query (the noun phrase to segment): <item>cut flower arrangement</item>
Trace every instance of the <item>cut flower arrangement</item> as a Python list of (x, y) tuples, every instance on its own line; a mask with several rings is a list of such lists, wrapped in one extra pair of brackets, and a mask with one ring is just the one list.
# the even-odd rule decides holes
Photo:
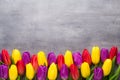
[(118, 48), (115, 46), (111, 47), (110, 51), (106, 48), (101, 48), (97, 46), (93, 46), (91, 52), (91, 53), (86, 49), (83, 50), (81, 54), (79, 51), (75, 52), (72, 53), (70, 50), (66, 50), (64, 55), (60, 53), (60, 54), (57, 55), (53, 52), (48, 53), (47, 57), (46, 54), (44, 51), (40, 51), (36, 54), (30, 55), (30, 53), (26, 51), (21, 54), (21, 52), (17, 49), (13, 49), (11, 56), (8, 51), (6, 49), (2, 49), (1, 53), (0, 54), (0, 80), (118, 80), (120, 75), (120, 52), (118, 52)]

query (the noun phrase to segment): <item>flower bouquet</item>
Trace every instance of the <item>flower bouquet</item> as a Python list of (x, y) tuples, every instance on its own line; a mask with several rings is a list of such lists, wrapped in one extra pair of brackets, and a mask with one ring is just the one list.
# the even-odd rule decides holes
[(3, 49), (0, 54), (0, 80), (117, 80), (119, 79), (120, 69), (120, 53), (118, 53), (118, 51), (117, 47), (113, 46), (110, 50), (110, 51), (106, 48), (102, 48), (101, 50), (98, 46), (94, 46), (91, 51), (91, 53), (86, 49), (85, 48), (82, 52), (82, 54), (79, 52), (73, 52), (73, 54), (70, 50), (66, 50), (65, 54), (59, 54), (56, 56), (54, 52), (49, 52), (47, 58), (44, 51), (40, 51), (36, 54), (30, 55), (30, 53), (28, 52), (23, 52), (21, 55), (21, 52), (17, 49), (13, 49), (11, 56), (10, 55), (6, 49)]

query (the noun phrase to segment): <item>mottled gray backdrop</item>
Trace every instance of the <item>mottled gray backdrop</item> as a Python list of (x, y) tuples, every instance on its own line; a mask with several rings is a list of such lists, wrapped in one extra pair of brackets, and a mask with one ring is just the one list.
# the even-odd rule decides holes
[(84, 48), (88, 48), (90, 52), (93, 45), (98, 45), (101, 47), (105, 47), (109, 48), (114, 45), (120, 47), (120, 0), (0, 0), (0, 50), (4, 48), (8, 49), (11, 54), (12, 48), (17, 48), (21, 50), (21, 52), (28, 50), (32, 53), (36, 53), (40, 50), (44, 50), (47, 54), (50, 51), (55, 51), (55, 53), (64, 53), (65, 49), (69, 49), (73, 51), (79, 51), (81, 52)]

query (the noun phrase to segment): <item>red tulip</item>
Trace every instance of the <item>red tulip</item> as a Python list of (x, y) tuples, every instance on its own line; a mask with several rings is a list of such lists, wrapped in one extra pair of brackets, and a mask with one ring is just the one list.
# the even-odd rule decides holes
[(76, 65), (74, 64), (73, 63), (70, 67), (70, 73), (72, 77), (73, 80), (78, 80), (79, 76), (79, 71)]
[(22, 76), (23, 74), (24, 76), (25, 70), (25, 66), (23, 61), (21, 60), (19, 60), (16, 65), (17, 65), (18, 74)]
[(114, 57), (115, 56), (116, 56), (118, 52), (118, 48), (114, 46), (110, 49), (109, 59), (110, 57), (111, 61)]
[(60, 70), (62, 66), (64, 63), (64, 56), (61, 54), (59, 54), (57, 58), (58, 69)]
[(91, 58), (90, 54), (87, 49), (84, 49), (82, 55), (82, 61), (85, 62), (87, 62), (90, 66), (91, 62)]
[(11, 63), (10, 57), (8, 51), (5, 49), (3, 49), (2, 52), (2, 57), (3, 61), (6, 65), (10, 65)]
[(37, 55), (33, 55), (31, 58), (31, 62), (35, 71), (36, 73), (38, 69), (38, 64)]

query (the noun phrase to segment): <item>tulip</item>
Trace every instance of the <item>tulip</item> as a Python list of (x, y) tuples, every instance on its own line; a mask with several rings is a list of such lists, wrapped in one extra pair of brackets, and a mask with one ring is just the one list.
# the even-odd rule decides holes
[(12, 54), (12, 59), (16, 65), (17, 61), (21, 60), (21, 54), (19, 50), (17, 49), (13, 49)]
[(100, 61), (100, 48), (98, 46), (94, 46), (92, 49), (92, 53), (91, 56), (93, 65), (94, 64), (98, 64)]
[(9, 76), (10, 80), (16, 80), (17, 79), (18, 73), (16, 65), (12, 64), (10, 68), (9, 69)]
[(29, 63), (30, 63), (30, 53), (28, 52), (24, 52), (22, 55), (22, 59), (25, 65)]
[(52, 63), (49, 68), (48, 71), (48, 79), (51, 80), (55, 80), (57, 77), (57, 67), (55, 63)]
[(82, 61), (85, 62), (87, 62), (90, 66), (91, 64), (91, 58), (90, 54), (87, 49), (84, 49), (82, 53)]
[(104, 76), (106, 76), (110, 74), (112, 67), (112, 60), (110, 59), (106, 59), (104, 62), (102, 67)]
[(80, 53), (79, 52), (75, 52), (74, 54), (73, 52), (73, 60), (75, 65), (76, 65), (79, 69), (82, 63), (82, 57)]
[(113, 46), (110, 50), (109, 58), (112, 60), (114, 57), (115, 56), (117, 55), (118, 51), (117, 47)]
[(4, 80), (6, 80), (8, 77), (8, 66), (6, 65), (0, 65), (0, 78)]
[(62, 80), (67, 80), (69, 75), (69, 71), (66, 65), (64, 63), (60, 69), (60, 76)]
[(120, 64), (120, 52), (119, 52), (116, 57), (116, 62), (119, 66)]
[(23, 61), (21, 60), (17, 61), (17, 65), (16, 63), (17, 66), (18, 74), (22, 76), (23, 74), (24, 76), (25, 70), (25, 66)]
[(68, 67), (70, 67), (71, 64), (73, 64), (73, 60), (72, 53), (70, 50), (67, 50), (65, 53), (64, 57), (65, 63), (67, 66)]
[(41, 52), (38, 52), (37, 57), (39, 66), (42, 65), (44, 65), (48, 66), (47, 60), (44, 52), (43, 51), (39, 51)]
[(5, 49), (3, 49), (2, 52), (2, 58), (4, 63), (9, 66), (11, 63), (10, 57), (8, 51)]
[(102, 48), (101, 51), (101, 56), (100, 54), (101, 58), (102, 63), (103, 62), (107, 59), (109, 58), (108, 49), (104, 48)]
[(88, 63), (87, 62), (83, 62), (81, 65), (81, 73), (82, 77), (87, 78), (90, 74), (90, 67)]
[(37, 55), (33, 55), (31, 58), (31, 62), (33, 67), (35, 71), (36, 72), (37, 72), (38, 66)]
[(47, 67), (42, 65), (38, 68), (37, 75), (37, 80), (46, 80), (47, 74)]
[(109, 79), (112, 80), (120, 74), (120, 52), (119, 52), (116, 57), (116, 62), (118, 65), (118, 66), (117, 70), (116, 70), (114, 75)]
[(53, 62), (56, 63), (56, 54), (55, 56), (54, 52), (50, 52), (47, 57), (48, 65), (51, 65)]
[(72, 77), (73, 80), (78, 80), (79, 76), (79, 71), (76, 65), (74, 64), (73, 63), (70, 67), (70, 73)]
[(93, 76), (94, 80), (102, 80), (103, 74), (103, 72), (102, 68), (98, 67), (94, 69), (94, 78)]
[(32, 80), (34, 76), (34, 72), (35, 74), (34, 69), (31, 63), (27, 63), (29, 64), (26, 64), (26, 77), (30, 80)]
[(57, 63), (59, 71), (64, 63), (64, 56), (61, 54), (59, 54), (57, 58)]

